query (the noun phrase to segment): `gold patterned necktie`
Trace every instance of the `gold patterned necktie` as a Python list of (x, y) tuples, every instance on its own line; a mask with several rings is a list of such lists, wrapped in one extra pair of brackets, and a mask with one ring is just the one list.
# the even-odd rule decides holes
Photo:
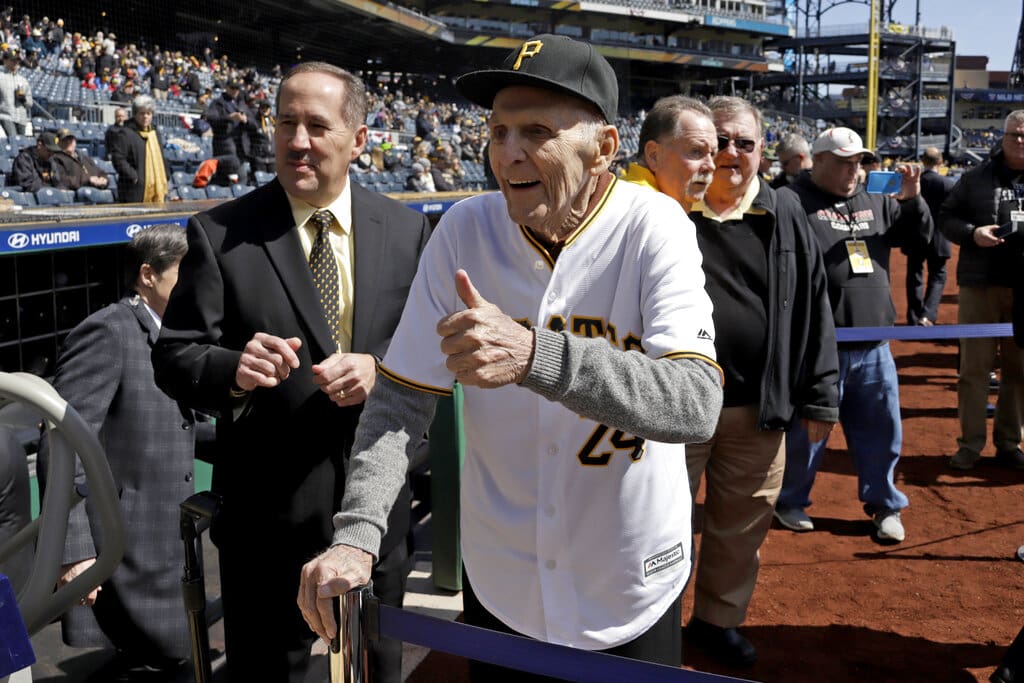
[(310, 219), (317, 230), (316, 236), (310, 253), (309, 262), (313, 278), (336, 349), (340, 348), (340, 331), (341, 323), (339, 297), (339, 283), (337, 263), (329, 238), (329, 230), (334, 220), (333, 214), (328, 210), (317, 210)]

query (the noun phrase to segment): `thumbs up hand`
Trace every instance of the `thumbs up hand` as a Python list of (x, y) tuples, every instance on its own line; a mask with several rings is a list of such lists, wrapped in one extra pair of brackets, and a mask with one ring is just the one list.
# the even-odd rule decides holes
[(467, 308), (444, 317), (438, 323), (436, 331), (442, 337), (441, 350), (448, 356), (446, 366), (462, 385), (492, 388), (520, 382), (525, 378), (533, 355), (533, 332), (525, 328), (488, 301), (475, 289), (466, 271), (459, 269), (455, 275), (456, 292)]

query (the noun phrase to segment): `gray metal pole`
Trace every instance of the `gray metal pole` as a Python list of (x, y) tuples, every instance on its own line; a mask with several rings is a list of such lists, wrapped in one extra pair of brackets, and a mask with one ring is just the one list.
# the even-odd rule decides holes
[(339, 636), (332, 642), (330, 650), (330, 683), (370, 683), (367, 646), (368, 640), (366, 629), (364, 606), (372, 596), (372, 586), (364, 586), (352, 590), (340, 597), (335, 603), (337, 612), (336, 619), (340, 628)]

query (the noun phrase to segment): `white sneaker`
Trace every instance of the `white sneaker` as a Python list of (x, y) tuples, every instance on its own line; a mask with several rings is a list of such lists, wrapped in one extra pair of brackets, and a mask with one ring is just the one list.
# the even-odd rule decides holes
[(813, 522), (802, 508), (776, 508), (773, 514), (782, 526), (788, 529), (799, 532), (811, 531), (815, 528)]
[(885, 511), (877, 513), (874, 517), (874, 522), (878, 530), (877, 537), (882, 540), (901, 542), (905, 539), (905, 531), (901, 521), (901, 517), (899, 511)]

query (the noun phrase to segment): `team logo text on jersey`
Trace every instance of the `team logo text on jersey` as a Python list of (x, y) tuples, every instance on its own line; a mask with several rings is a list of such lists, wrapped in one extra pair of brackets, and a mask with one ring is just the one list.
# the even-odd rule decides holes
[(830, 224), (832, 229), (845, 232), (866, 231), (870, 229), (870, 225), (874, 220), (873, 210), (869, 208), (864, 209), (848, 214), (838, 211), (833, 208), (829, 207), (817, 210), (815, 217), (820, 222)]
[(514, 64), (513, 63), (512, 71), (518, 71), (521, 67), (524, 58), (529, 58), (538, 54), (543, 47), (543, 42), (538, 40), (524, 42), (521, 47)]
[(682, 544), (680, 543), (669, 549), (648, 558), (644, 560), (644, 576), (648, 577), (656, 573), (682, 562), (684, 558)]

